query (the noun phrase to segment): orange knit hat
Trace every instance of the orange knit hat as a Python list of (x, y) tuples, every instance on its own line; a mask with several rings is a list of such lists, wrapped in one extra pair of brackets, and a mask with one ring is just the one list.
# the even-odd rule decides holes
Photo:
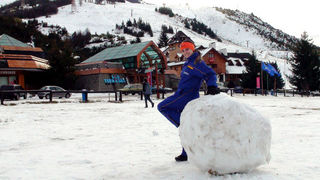
[(195, 45), (193, 43), (189, 42), (182, 42), (180, 45), (180, 49), (182, 52), (182, 50), (187, 48), (192, 50), (193, 52), (195, 49)]

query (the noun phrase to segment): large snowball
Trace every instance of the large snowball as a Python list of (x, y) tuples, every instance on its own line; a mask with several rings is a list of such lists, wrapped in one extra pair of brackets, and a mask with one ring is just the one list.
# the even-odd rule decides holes
[(239, 172), (247, 172), (257, 167), (270, 161), (271, 126), (269, 121), (254, 109), (244, 104), (239, 102), (225, 94), (220, 94), (214, 96), (210, 95), (201, 97), (188, 103), (183, 111), (181, 115), (181, 123), (179, 129), (182, 146), (184, 147), (188, 155), (188, 161), (201, 169), (201, 170), (221, 174)]

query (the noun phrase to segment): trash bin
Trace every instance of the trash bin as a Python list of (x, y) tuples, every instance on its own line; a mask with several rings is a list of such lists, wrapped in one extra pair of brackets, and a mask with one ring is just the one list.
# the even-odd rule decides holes
[(88, 100), (88, 94), (87, 90), (83, 90), (82, 95), (82, 102), (87, 102)]

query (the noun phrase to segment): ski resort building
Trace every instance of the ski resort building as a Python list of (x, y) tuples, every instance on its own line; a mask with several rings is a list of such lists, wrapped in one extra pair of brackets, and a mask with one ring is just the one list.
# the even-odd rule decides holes
[(165, 75), (164, 73), (167, 66), (167, 62), (166, 58), (162, 52), (153, 41), (148, 41), (139, 43), (110, 48), (104, 50), (89, 58), (81, 63), (76, 65), (77, 70), (75, 72), (78, 77), (76, 84), (76, 89), (101, 90), (115, 90), (123, 87), (125, 84), (142, 83), (143, 79), (146, 78), (148, 73), (153, 83), (165, 87)]
[(252, 55), (249, 53), (243, 53), (235, 52), (233, 53), (227, 53), (226, 75), (226, 81), (229, 82), (233, 82), (233, 84), (238, 85), (240, 85), (240, 78), (241, 78), (243, 73), (246, 72), (246, 68), (245, 66), (249, 59)]
[(35, 82), (32, 81), (32, 77), (40, 75), (41, 73), (50, 68), (48, 60), (44, 59), (44, 53), (41, 48), (33, 47), (18, 40), (6, 34), (2, 34), (0, 37), (0, 85), (15, 84), (20, 84), (24, 89), (28, 89), (39, 88), (35, 86)]

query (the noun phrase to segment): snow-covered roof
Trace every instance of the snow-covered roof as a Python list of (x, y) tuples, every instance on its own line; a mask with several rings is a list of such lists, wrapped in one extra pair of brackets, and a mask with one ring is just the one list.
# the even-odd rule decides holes
[(160, 48), (161, 51), (164, 52), (168, 49), (168, 46)]
[(186, 62), (184, 61), (180, 61), (182, 62), (172, 62), (167, 64), (167, 66), (171, 67), (172, 66), (182, 65)]
[(207, 54), (212, 48), (210, 47), (211, 48), (207, 48), (205, 49), (200, 51), (201, 55), (203, 56)]
[(227, 64), (226, 69), (226, 73), (229, 74), (242, 74), (244, 70), (245, 73), (246, 71), (246, 70), (245, 66), (228, 66)]

